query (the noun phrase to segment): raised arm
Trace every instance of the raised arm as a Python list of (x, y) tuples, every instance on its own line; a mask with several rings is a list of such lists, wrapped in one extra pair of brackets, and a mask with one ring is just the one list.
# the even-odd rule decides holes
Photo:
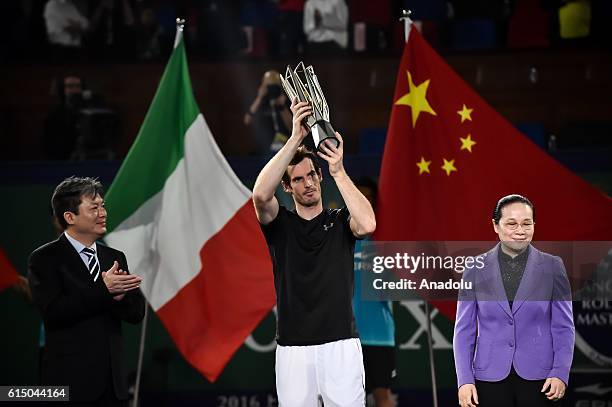
[(373, 208), (367, 199), (354, 184), (346, 172), (343, 165), (343, 141), (341, 135), (336, 132), (336, 136), (340, 142), (337, 148), (332, 144), (325, 142), (321, 146), (321, 150), (318, 154), (329, 163), (329, 171), (335, 182), (348, 209), (351, 216), (350, 225), (351, 230), (355, 236), (360, 238), (372, 234), (376, 227), (376, 222)]
[(312, 109), (308, 103), (304, 102), (297, 103), (293, 101), (291, 107), (293, 114), (293, 125), (292, 134), (285, 144), (264, 167), (258, 176), (255, 183), (253, 191), (253, 200), (258, 220), (262, 224), (267, 224), (274, 220), (278, 214), (279, 206), (278, 202), (274, 194), (278, 186), (287, 167), (308, 131), (302, 124), (302, 120), (311, 114)]

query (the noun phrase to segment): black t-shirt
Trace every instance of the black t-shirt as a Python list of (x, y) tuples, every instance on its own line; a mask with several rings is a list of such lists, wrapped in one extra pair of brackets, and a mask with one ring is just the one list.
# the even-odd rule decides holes
[(337, 209), (325, 209), (316, 217), (310, 220), (301, 219), (298, 214), (280, 206), (277, 217), (267, 225), (262, 225), (262, 229), (269, 247), (273, 265), (277, 303), (278, 320), (277, 325), (277, 343), (284, 346), (297, 345), (315, 345), (343, 339), (358, 337), (352, 309), (353, 281), (353, 262), (355, 238), (352, 233), (349, 225), (350, 215), (347, 208)]

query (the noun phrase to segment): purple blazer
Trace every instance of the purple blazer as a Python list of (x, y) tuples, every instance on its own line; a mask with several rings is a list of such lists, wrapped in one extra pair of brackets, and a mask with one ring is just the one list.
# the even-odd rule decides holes
[(520, 377), (529, 380), (539, 380), (555, 376), (567, 384), (573, 356), (575, 332), (574, 328), (570, 286), (561, 258), (540, 251), (531, 246), (524, 273), (511, 308), (510, 309), (501, 277), (498, 256), (500, 244), (486, 253), (483, 269), (472, 268), (464, 272), (463, 280), (474, 282), (471, 290), (460, 291), (454, 330), (453, 347), (458, 386), (478, 380), (494, 382), (502, 380), (508, 376), (512, 365)]

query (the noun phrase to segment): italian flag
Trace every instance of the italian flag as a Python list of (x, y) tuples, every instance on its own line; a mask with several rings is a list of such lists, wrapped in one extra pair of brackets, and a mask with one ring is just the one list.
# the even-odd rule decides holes
[(242, 184), (222, 155), (203, 116), (198, 109), (191, 86), (182, 32), (178, 31), (174, 49), (138, 135), (106, 196), (106, 205), (109, 214), (107, 244), (126, 253), (131, 272), (143, 277), (141, 289), (186, 360), (211, 381), (215, 381), (233, 354), (273, 306), (275, 298), (271, 263), (265, 241), (258, 224), (251, 201), (251, 191)]

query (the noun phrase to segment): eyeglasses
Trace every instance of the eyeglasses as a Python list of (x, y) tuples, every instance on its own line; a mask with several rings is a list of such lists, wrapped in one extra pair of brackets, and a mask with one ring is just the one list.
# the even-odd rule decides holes
[(518, 229), (519, 225), (520, 225), (523, 230), (528, 231), (532, 229), (534, 224), (533, 222), (522, 222), (524, 223), (520, 224), (517, 222), (507, 222), (502, 225), (506, 228), (513, 231)]

